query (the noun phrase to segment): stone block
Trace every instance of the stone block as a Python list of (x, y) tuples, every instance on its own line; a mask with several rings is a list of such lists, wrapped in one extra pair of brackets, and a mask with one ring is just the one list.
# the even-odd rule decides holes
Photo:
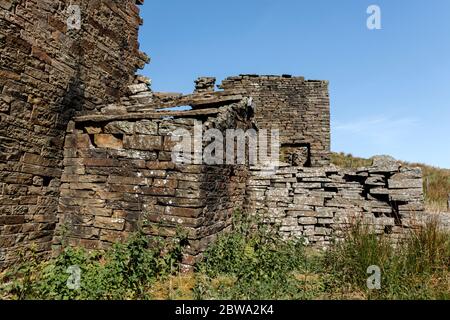
[(128, 232), (113, 230), (106, 229), (102, 229), (100, 235), (100, 240), (112, 243), (122, 242), (126, 240), (129, 236)]
[(199, 217), (202, 213), (203, 209), (179, 207), (166, 206), (168, 207), (165, 207), (165, 213), (166, 215), (170, 215), (182, 217), (195, 218)]
[(332, 229), (328, 228), (320, 227), (315, 227), (314, 231), (315, 235), (322, 235), (326, 236), (327, 235), (331, 235), (332, 233)]
[(175, 169), (175, 165), (173, 162), (163, 161), (148, 161), (146, 162), (146, 166), (148, 169), (155, 170), (171, 170)]
[(371, 186), (382, 186), (380, 187), (386, 186), (386, 179), (384, 175), (371, 175), (366, 179), (365, 184)]
[(294, 183), (293, 185), (294, 189), (318, 189), (322, 188), (322, 184), (319, 182), (303, 182), (299, 183)]
[(324, 206), (324, 198), (320, 197), (313, 197), (295, 194), (294, 197), (294, 205), (298, 205), (297, 204), (301, 205), (320, 206), (320, 207)]
[(115, 184), (133, 185), (140, 186), (144, 186), (149, 185), (149, 181), (152, 181), (147, 178), (135, 177), (131, 177), (117, 176), (111, 175), (108, 179), (108, 183)]
[(329, 225), (334, 224), (334, 219), (332, 218), (318, 218), (318, 224), (325, 225)]
[(408, 202), (423, 201), (423, 191), (420, 187), (415, 189), (393, 189), (389, 190), (389, 197), (391, 201), (404, 201)]
[(404, 179), (394, 178), (388, 180), (389, 189), (412, 189), (417, 188), (421, 189), (423, 187), (423, 183), (421, 179)]
[(317, 218), (313, 217), (302, 217), (298, 218), (298, 224), (303, 225), (314, 225), (318, 223)]
[(137, 84), (129, 85), (128, 88), (129, 92), (134, 95), (139, 93), (149, 91), (148, 85), (144, 83), (139, 83), (141, 84)]
[(85, 127), (86, 132), (89, 134), (98, 134), (102, 133), (102, 128), (100, 127), (90, 126), (86, 126), (88, 127)]
[(74, 225), (70, 227), (69, 233), (71, 237), (75, 237), (83, 239), (98, 239), (100, 231), (98, 228)]
[(425, 210), (425, 206), (423, 202), (417, 201), (413, 201), (406, 204), (402, 204), (398, 206), (398, 209), (401, 211), (423, 211)]
[(142, 120), (144, 121), (139, 121), (135, 123), (135, 131), (137, 134), (150, 135), (157, 135), (158, 133), (158, 125), (156, 122), (148, 120)]
[(126, 220), (122, 218), (106, 217), (100, 216), (96, 216), (94, 222), (94, 226), (98, 228), (104, 229), (115, 230), (120, 231), (124, 229), (125, 221)]
[(104, 133), (116, 134), (133, 135), (134, 133), (135, 123), (126, 121), (114, 121), (116, 122), (111, 122), (106, 125), (104, 129)]
[(118, 138), (115, 136), (111, 134), (95, 134), (94, 137), (94, 143), (97, 148), (121, 149), (123, 149), (124, 145), (122, 139)]
[(90, 140), (89, 135), (85, 134), (70, 134), (66, 136), (65, 143), (65, 148), (83, 149), (88, 149), (92, 147)]
[(124, 147), (126, 148), (138, 150), (153, 151), (163, 150), (162, 140), (162, 136), (134, 135), (132, 136), (126, 136), (124, 139)]
[(335, 209), (331, 208), (322, 207), (318, 207), (314, 210), (316, 211), (316, 216), (319, 218), (332, 218), (334, 217)]

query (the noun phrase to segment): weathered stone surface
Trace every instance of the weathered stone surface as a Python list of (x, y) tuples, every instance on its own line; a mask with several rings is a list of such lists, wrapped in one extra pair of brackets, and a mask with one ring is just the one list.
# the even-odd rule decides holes
[(94, 126), (90, 127), (86, 127), (85, 129), (88, 134), (97, 134), (102, 133), (102, 129), (99, 127)]
[(422, 179), (390, 179), (388, 183), (390, 189), (412, 189), (416, 188), (421, 189), (422, 187)]
[(314, 197), (299, 195), (295, 195), (294, 198), (294, 204), (308, 205), (315, 206), (323, 206), (324, 204), (324, 198), (318, 197)]
[(405, 202), (412, 201), (423, 201), (423, 190), (421, 189), (415, 188), (413, 189), (393, 189), (389, 191), (389, 198), (393, 201), (401, 201)]
[[(195, 93), (187, 95), (150, 92), (150, 79), (134, 75), (136, 69), (144, 66), (149, 59), (138, 50), (137, 28), (141, 21), (135, 3), (100, 0), (85, 10), (81, 31), (69, 32), (63, 10), (65, 3), (59, 0), (49, 5), (34, 1), (0, 1), (0, 44), (0, 125), (0, 267), (20, 247), (36, 242), (48, 254), (56, 222), (69, 224), (68, 244), (93, 249), (107, 248), (113, 242), (125, 240), (129, 234), (142, 226), (148, 234), (175, 237), (178, 224), (186, 228), (191, 246), (184, 254), (186, 263), (195, 261), (219, 233), (230, 229), (233, 210), (242, 208), (245, 213), (265, 214), (264, 221), (281, 226), (279, 232), (284, 237), (304, 237), (307, 243), (323, 247), (344, 227), (360, 218), (372, 225), (375, 232), (400, 235), (403, 227), (414, 227), (418, 223), (413, 217), (414, 213), (423, 213), (423, 196), (420, 169), (405, 167), (390, 157), (375, 157), (370, 168), (345, 170), (330, 166), (330, 122), (328, 81), (307, 81), (303, 77), (242, 75), (225, 79), (222, 84), (223, 91), (214, 92), (215, 78), (201, 78), (196, 81)], [(175, 142), (170, 135), (175, 129), (185, 129), (192, 133), (197, 120), (202, 120), (206, 128), (228, 129), (237, 128), (279, 129), (284, 161), (278, 171), (269, 175), (257, 166), (237, 166), (178, 165), (172, 162), (171, 153)], [(181, 111), (160, 110), (187, 104), (194, 110)], [(82, 8), (88, 6), (88, 0), (80, 0)], [(57, 246), (61, 240), (57, 234), (53, 239)]]
[(120, 139), (110, 134), (95, 134), (94, 137), (94, 142), (96, 146), (96, 147), (100, 148), (119, 149), (123, 149), (123, 143), (122, 139)]
[[(361, 219), (363, 223), (372, 225), (374, 231), (378, 234), (386, 233), (394, 239), (400, 234), (408, 231), (404, 229), (394, 230), (395, 226), (403, 223), (403, 219), (409, 219), (410, 215), (424, 211), (423, 194), (421, 186), (420, 170), (402, 167), (390, 158), (383, 158), (376, 162), (380, 167), (360, 168), (356, 171), (334, 168), (312, 168), (290, 167), (280, 169), (276, 173), (269, 176), (260, 175), (258, 171), (253, 170), (247, 185), (248, 200), (247, 211), (252, 212), (256, 210), (263, 213), (267, 222), (280, 224), (280, 233), (285, 237), (305, 237), (308, 244), (323, 246), (328, 240), (323, 237), (342, 236), (338, 232), (342, 226), (347, 226)], [(414, 227), (412, 220), (405, 220), (405, 228)], [(283, 202), (288, 203), (290, 198), (294, 201), (283, 208)], [(402, 221), (396, 221), (395, 215), (400, 215)], [(264, 198), (265, 194), (274, 195), (273, 198)], [(296, 177), (296, 182), (291, 181), (292, 175)]]
[(392, 172), (398, 172), (401, 165), (400, 164), (397, 160), (392, 157), (388, 156), (376, 156), (371, 159), (373, 159), (373, 163), (372, 167), (369, 168), (369, 173)]
[(121, 134), (130, 135), (134, 134), (134, 131), (135, 123), (126, 121), (114, 121), (116, 122), (111, 122), (106, 125), (104, 129), (105, 134), (106, 133), (115, 134)]
[(302, 217), (298, 218), (298, 223), (302, 225), (315, 225), (317, 222), (317, 218), (313, 217)]
[(161, 136), (134, 135), (132, 136), (128, 136), (124, 137), (124, 147), (128, 149), (144, 150), (149, 151), (155, 151), (162, 150), (163, 148), (162, 142), (163, 140)]
[(140, 83), (142, 84), (135, 84), (128, 86), (129, 92), (133, 95), (143, 92), (149, 91), (148, 85), (144, 83)]
[(386, 186), (386, 180), (385, 176), (381, 175), (376, 175), (372, 174), (366, 179), (365, 184), (369, 186)]
[(158, 131), (158, 124), (154, 122), (147, 120), (143, 120), (145, 121), (140, 121), (136, 122), (135, 127), (135, 131), (137, 134), (152, 135), (157, 135)]
[(97, 216), (95, 219), (94, 224), (95, 227), (102, 229), (114, 230), (121, 231), (124, 229), (125, 221), (125, 219), (121, 218)]

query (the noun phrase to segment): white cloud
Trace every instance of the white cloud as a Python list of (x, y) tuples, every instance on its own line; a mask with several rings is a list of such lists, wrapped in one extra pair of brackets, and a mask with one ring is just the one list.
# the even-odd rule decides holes
[(332, 130), (332, 134), (334, 133), (339, 137), (343, 137), (351, 135), (353, 140), (354, 139), (365, 141), (370, 144), (383, 145), (392, 145), (393, 142), (399, 143), (413, 131), (417, 129), (419, 122), (417, 119), (408, 117), (402, 118), (397, 118), (378, 116), (376, 117), (364, 118), (349, 122), (343, 122), (337, 121), (333, 123)]
[(345, 123), (336, 121), (334, 125), (334, 130), (342, 131), (346, 131), (350, 133), (355, 133), (368, 132), (374, 130), (386, 129), (390, 130), (395, 129), (395, 130), (413, 127), (418, 123), (417, 119), (411, 118), (407, 118), (395, 119), (383, 117), (375, 117), (373, 118), (367, 118)]

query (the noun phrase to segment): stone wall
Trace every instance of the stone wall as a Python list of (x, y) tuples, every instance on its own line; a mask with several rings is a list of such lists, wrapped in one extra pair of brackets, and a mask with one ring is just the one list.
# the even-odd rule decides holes
[[(147, 56), (138, 50), (138, 27), (142, 23), (137, 5), (143, 2), (134, 0), (115, 1), (107, 0), (92, 1), (88, 0), (73, 1), (65, 0), (0, 0), (0, 193), (0, 267), (14, 260), (19, 249), (26, 245), (34, 243), (38, 252), (45, 254), (50, 250), (56, 218), (61, 173), (64, 136), (68, 121), (76, 110), (94, 110), (100, 105), (115, 101), (125, 93), (126, 86), (134, 81), (136, 69), (143, 67), (148, 60)], [(66, 22), (71, 14), (67, 9), (70, 4), (79, 4), (81, 13), (81, 29), (69, 29)]]
[(347, 170), (331, 166), (319, 168), (305, 168), (288, 166), (280, 169), (269, 177), (256, 168), (252, 168), (246, 195), (246, 209), (248, 213), (255, 213), (263, 217), (265, 222), (276, 225), (284, 238), (304, 237), (306, 242), (321, 247), (327, 246), (333, 237), (339, 237), (348, 226), (360, 221), (373, 227), (377, 234), (388, 234), (397, 240), (406, 234), (406, 229), (416, 227), (423, 221), (424, 211), (421, 168), (406, 168), (394, 160), (383, 157), (375, 158), (372, 167), (355, 170)]
[(202, 131), (212, 128), (223, 130), (231, 127), (245, 130), (251, 126), (248, 98), (238, 102), (223, 103), (220, 108), (205, 108), (190, 111), (130, 112), (121, 114), (89, 115), (75, 117), (69, 128), (65, 144), (64, 172), (61, 181), (58, 230), (55, 242), (60, 244), (64, 240), (70, 245), (85, 247), (91, 249), (105, 248), (118, 241), (125, 240), (130, 233), (142, 229), (146, 234), (173, 238), (179, 226), (188, 232), (189, 246), (185, 253), (183, 264), (192, 265), (215, 237), (230, 226), (232, 214), (235, 208), (243, 207), (248, 166), (228, 165), (180, 164), (171, 160), (174, 141), (172, 133), (178, 129), (186, 129), (193, 134), (195, 122), (200, 121)]
[[(180, 128), (193, 132), (195, 121), (203, 122), (202, 131), (213, 128), (223, 131), (232, 128), (246, 130), (255, 126), (253, 97), (245, 97), (246, 91), (238, 88), (215, 92), (211, 90), (211, 78), (206, 81), (197, 81), (198, 88), (193, 95), (176, 95), (150, 92), (145, 86), (132, 85), (129, 93), (147, 100), (130, 102), (130, 97), (122, 99), (121, 103), (105, 106), (98, 112), (80, 112), (69, 126), (65, 147), (64, 170), (60, 192), (59, 223), (56, 244), (65, 239), (71, 245), (94, 249), (105, 248), (115, 242), (126, 239), (130, 233), (140, 229), (150, 235), (175, 237), (178, 226), (187, 231), (189, 246), (185, 253), (184, 265), (192, 266), (211, 242), (222, 232), (229, 229), (233, 211), (242, 208), (246, 213), (262, 216), (265, 222), (276, 226), (284, 238), (303, 237), (307, 243), (320, 247), (328, 246), (333, 238), (339, 238), (347, 227), (360, 220), (373, 227), (377, 234), (388, 234), (397, 241), (405, 236), (408, 229), (417, 227), (425, 220), (421, 169), (405, 167), (390, 157), (375, 157), (372, 167), (348, 170), (329, 165), (320, 167), (291, 166), (285, 163), (274, 173), (268, 174), (267, 168), (231, 165), (182, 165), (174, 163), (171, 157), (173, 146), (171, 133)], [(170, 111), (176, 105), (190, 105), (194, 109), (187, 111)]]
[(219, 87), (226, 90), (243, 90), (247, 96), (252, 97), (255, 108), (255, 120), (259, 129), (279, 129), (282, 151), (284, 159), (293, 165), (302, 165), (319, 167), (330, 164), (330, 105), (327, 81), (316, 81), (306, 80), (302, 77), (282, 76), (266, 76), (244, 75), (225, 79)]
[[(373, 167), (350, 171), (330, 166), (330, 117), (328, 81), (306, 81), (303, 77), (246, 75), (225, 79), (221, 85), (222, 91), (214, 91), (215, 78), (201, 78), (196, 81), (195, 93), (188, 95), (151, 92), (149, 79), (134, 74), (150, 59), (139, 51), (138, 36), (140, 0), (81, 0), (77, 1), (61, 0), (0, 0), (0, 268), (14, 262), (22, 249), (31, 245), (43, 256), (47, 256), (52, 248), (59, 249), (63, 242), (92, 249), (102, 249), (140, 229), (150, 235), (174, 237), (179, 226), (187, 230), (189, 243), (183, 263), (191, 266), (218, 234), (230, 228), (233, 210), (243, 208), (250, 214), (262, 214), (268, 223), (277, 224), (283, 237), (303, 237), (315, 246), (325, 246), (349, 224), (360, 218), (372, 225), (378, 233), (387, 233), (396, 238), (402, 237), (405, 229), (416, 226), (424, 212), (420, 170), (405, 168), (390, 159), (376, 158)], [(246, 165), (177, 164), (172, 161), (173, 131), (182, 128), (192, 132), (197, 120), (202, 122), (202, 129), (280, 129), (282, 160), (288, 164), (270, 176)], [(70, 29), (68, 5), (78, 5), (81, 13), (80, 29)], [(193, 110), (183, 111), (167, 110), (177, 106), (191, 106)]]

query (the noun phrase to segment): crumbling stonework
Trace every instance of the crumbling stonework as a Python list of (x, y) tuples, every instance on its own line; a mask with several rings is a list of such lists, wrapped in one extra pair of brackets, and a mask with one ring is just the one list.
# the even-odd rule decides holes
[[(20, 249), (34, 244), (40, 254), (47, 257), (53, 247), (56, 253), (63, 242), (92, 249), (104, 249), (139, 229), (150, 235), (174, 237), (179, 226), (187, 231), (189, 245), (184, 256), (184, 265), (192, 265), (217, 235), (229, 229), (233, 210), (242, 209), (248, 214), (261, 214), (266, 222), (278, 226), (280, 234), (286, 238), (299, 237), (316, 246), (326, 246), (334, 236), (339, 238), (343, 229), (358, 218), (374, 226), (375, 231), (400, 239), (408, 229), (424, 221), (421, 170), (403, 167), (387, 157), (376, 158), (372, 167), (346, 171), (330, 165), (330, 107), (327, 81), (306, 80), (302, 77), (242, 75), (225, 79), (220, 86), (221, 91), (214, 91), (215, 78), (204, 77), (197, 79), (194, 94), (152, 92), (149, 79), (135, 74), (149, 59), (138, 50), (137, 32), (141, 22), (138, 6), (144, 1), (78, 0), (83, 16), (80, 30), (69, 29), (67, 8), (71, 1), (0, 0), (0, 201), (0, 268), (14, 262)], [(179, 164), (172, 160), (173, 132), (177, 129), (195, 130), (195, 122), (202, 122), (202, 131), (213, 128), (223, 131), (227, 129), (280, 129), (282, 167), (270, 174), (247, 164), (233, 165)], [(191, 110), (175, 111), (170, 108), (190, 105)]]
[[(309, 166), (321, 166), (328, 165), (330, 161), (330, 107), (327, 81), (306, 80), (302, 77), (293, 77), (289, 75), (279, 76), (267, 76), (244, 75), (236, 77), (231, 77), (224, 80), (219, 87), (228, 90), (243, 90), (247, 96), (252, 97), (255, 108), (255, 120), (259, 129), (280, 129), (281, 148), (285, 161), (292, 157), (291, 164), (305, 163)], [(297, 156), (295, 150), (304, 149), (308, 155), (305, 161), (296, 161)]]
[[(195, 122), (200, 122), (204, 131), (211, 128), (224, 129), (231, 127), (246, 130), (252, 126), (250, 119), (251, 109), (246, 98), (238, 102), (223, 102), (221, 108), (204, 108), (190, 111), (136, 112), (113, 115), (92, 115), (75, 117), (66, 137), (65, 147), (64, 170), (60, 192), (59, 223), (56, 244), (64, 237), (69, 244), (94, 249), (106, 248), (113, 243), (126, 238), (129, 233), (142, 229), (146, 234), (174, 237), (179, 226), (188, 233), (189, 246), (185, 253), (184, 264), (191, 266), (219, 233), (230, 226), (233, 210), (243, 207), (248, 168), (242, 165), (226, 165), (210, 166), (202, 164), (178, 164), (171, 159), (174, 143), (172, 133), (181, 128), (193, 134)], [(200, 94), (197, 103), (203, 100)]]
[[(149, 58), (138, 50), (138, 27), (142, 23), (137, 5), (143, 2), (134, 0), (114, 1), (101, 0), (97, 1), (83, 0), (78, 1), (60, 0), (23, 0), (19, 1), (1, 0), (0, 6), (0, 193), (0, 266), (14, 260), (20, 248), (35, 243), (37, 251), (45, 255), (50, 251), (55, 226), (63, 159), (64, 134), (68, 123), (75, 111), (94, 110), (100, 105), (117, 100), (134, 80), (136, 69), (143, 67)], [(81, 14), (81, 30), (69, 29), (67, 22), (71, 13), (67, 9), (70, 4), (78, 4)]]
[(213, 92), (215, 89), (216, 78), (210, 77), (204, 77), (197, 79), (195, 82), (196, 86), (195, 87), (195, 92), (199, 93), (202, 92)]
[(278, 225), (280, 234), (285, 238), (302, 237), (309, 243), (321, 247), (329, 245), (332, 239), (341, 236), (348, 226), (358, 221), (374, 226), (374, 231), (379, 234), (387, 234), (396, 240), (405, 235), (408, 228), (415, 227), (424, 215), (422, 180), (421, 169), (403, 167), (396, 161), (383, 158), (375, 158), (373, 166), (356, 170), (347, 170), (332, 166), (317, 168), (308, 168), (287, 166), (279, 169), (275, 174), (268, 176), (257, 168), (253, 168), (247, 185), (246, 210), (250, 213), (261, 215), (267, 223)]
[[(202, 121), (204, 130), (215, 128), (223, 131), (230, 128), (250, 129), (261, 124), (255, 114), (255, 99), (241, 88), (232, 88), (221, 91), (201, 90), (189, 95), (154, 93), (144, 86), (131, 85), (129, 94), (145, 96), (147, 100), (130, 102), (130, 97), (123, 98), (120, 103), (106, 106), (97, 111), (79, 112), (69, 127), (65, 148), (65, 166), (60, 193), (59, 230), (68, 230), (67, 235), (57, 234), (54, 241), (58, 244), (62, 236), (68, 237), (68, 243), (95, 249), (108, 247), (112, 243), (126, 238), (128, 234), (141, 228), (150, 235), (175, 236), (177, 227), (181, 227), (188, 231), (189, 248), (185, 252), (184, 265), (192, 265), (217, 235), (229, 228), (233, 211), (240, 208), (247, 214), (261, 215), (265, 222), (276, 226), (284, 238), (304, 238), (307, 243), (320, 247), (328, 246), (333, 238), (339, 238), (348, 226), (360, 220), (374, 227), (375, 232), (388, 235), (398, 241), (408, 230), (420, 224), (424, 215), (421, 169), (402, 167), (400, 163), (388, 157), (375, 157), (373, 167), (347, 170), (328, 165), (311, 168), (310, 148), (289, 144), (290, 161), (270, 175), (261, 167), (229, 165), (178, 165), (171, 160), (172, 142), (171, 133), (180, 127), (193, 131), (194, 121)], [(190, 105), (194, 109), (185, 111), (169, 111), (171, 107)], [(327, 163), (329, 149), (321, 159), (316, 158), (316, 163)], [(291, 120), (289, 126), (295, 126), (296, 122)], [(284, 77), (277, 78), (285, 84)], [(277, 95), (268, 91), (267, 96)]]

